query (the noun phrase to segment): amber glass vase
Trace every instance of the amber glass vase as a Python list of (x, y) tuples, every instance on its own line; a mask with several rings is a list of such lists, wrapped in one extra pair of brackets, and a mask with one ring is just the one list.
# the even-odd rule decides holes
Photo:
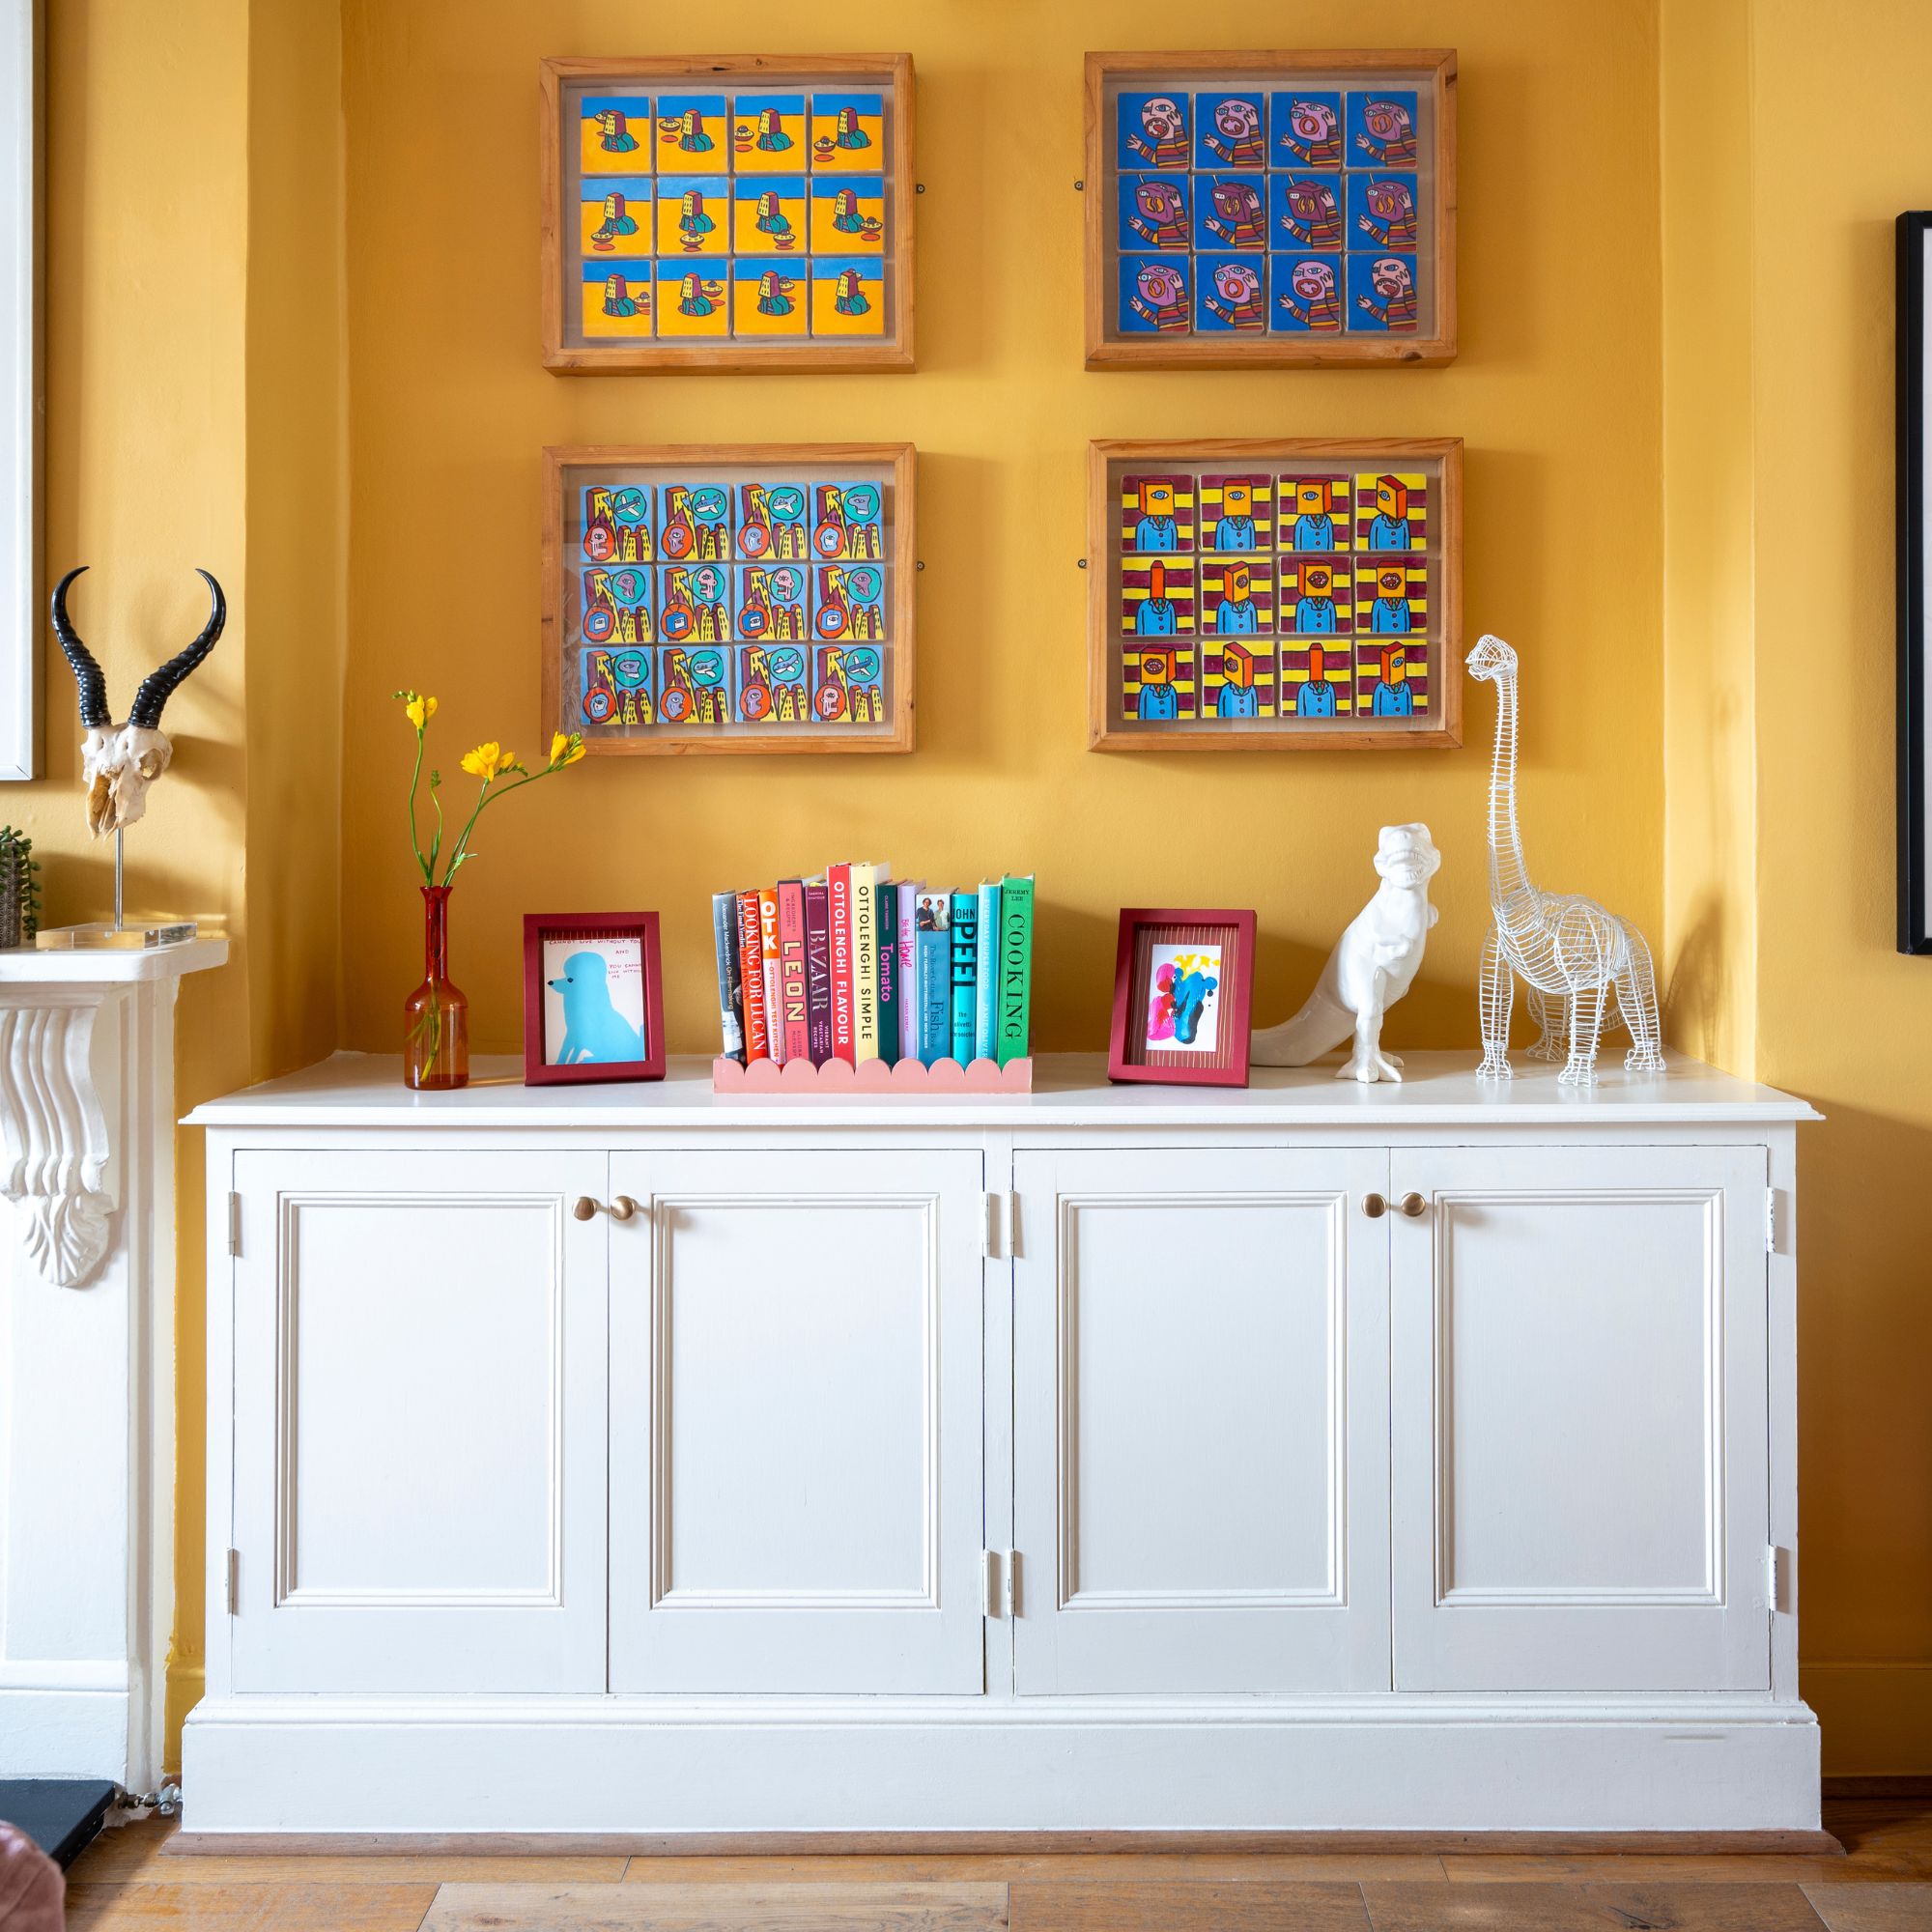
[(406, 1001), (404, 1065), (406, 1084), (415, 1090), (448, 1090), (466, 1087), (469, 1077), (469, 1004), (466, 995), (449, 980), (447, 969), (447, 906), (449, 886), (420, 888), (424, 905), (424, 980)]

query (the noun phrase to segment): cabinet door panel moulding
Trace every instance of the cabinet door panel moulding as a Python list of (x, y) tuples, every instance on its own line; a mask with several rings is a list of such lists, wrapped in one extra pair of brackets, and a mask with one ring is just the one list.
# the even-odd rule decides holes
[(908, 54), (546, 59), (541, 64), (543, 362), (557, 374), (896, 371), (914, 367), (913, 63)]
[(1086, 65), (1086, 333), (1088, 369), (1443, 365), (1456, 355), (1456, 56), (1453, 50), (1333, 50), (1089, 53)]

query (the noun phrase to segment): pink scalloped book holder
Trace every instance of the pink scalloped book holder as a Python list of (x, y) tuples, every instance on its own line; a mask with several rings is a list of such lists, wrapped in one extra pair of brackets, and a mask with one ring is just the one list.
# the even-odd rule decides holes
[(1030, 1055), (1000, 1065), (990, 1059), (977, 1059), (964, 1067), (951, 1059), (928, 1065), (910, 1059), (889, 1065), (876, 1059), (856, 1067), (835, 1058), (816, 1067), (803, 1058), (779, 1065), (765, 1058), (747, 1066), (730, 1058), (714, 1058), (712, 1083), (715, 1094), (810, 1094), (821, 1097), (847, 1094), (930, 1096), (945, 1094), (1026, 1094), (1032, 1091), (1033, 1061)]

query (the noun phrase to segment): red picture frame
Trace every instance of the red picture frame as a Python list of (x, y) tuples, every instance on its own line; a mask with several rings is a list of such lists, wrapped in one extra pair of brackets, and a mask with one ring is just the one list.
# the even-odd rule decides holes
[[(1179, 908), (1133, 908), (1121, 911), (1108, 1063), (1110, 1081), (1246, 1088), (1249, 1079), (1250, 1020), (1257, 917), (1252, 910)], [(1214, 970), (1207, 974), (1191, 966), (1176, 980), (1172, 969), (1211, 951)], [(1176, 1003), (1171, 989), (1191, 980), (1208, 981), (1205, 989), (1197, 983)], [(1212, 1046), (1190, 1044), (1211, 1021)], [(1164, 986), (1159, 979), (1164, 967), (1171, 977)]]
[[(656, 911), (524, 915), (524, 1005), (525, 1078), (526, 1086), (663, 1080), (666, 1068), (659, 917)], [(547, 1052), (544, 961), (545, 942), (562, 940), (584, 942), (638, 942), (641, 975), (643, 1057), (632, 1060), (585, 1059), (570, 1063), (551, 1062)], [(592, 1022), (609, 1011), (609, 995), (600, 982), (594, 994), (585, 989), (586, 1017)]]

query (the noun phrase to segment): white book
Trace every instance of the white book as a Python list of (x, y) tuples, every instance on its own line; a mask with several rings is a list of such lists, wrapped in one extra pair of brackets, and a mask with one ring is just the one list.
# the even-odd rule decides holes
[(902, 1060), (918, 1060), (919, 1009), (917, 994), (917, 957), (916, 902), (921, 887), (918, 882), (899, 882), (896, 889), (896, 941), (898, 975), (899, 1055)]

